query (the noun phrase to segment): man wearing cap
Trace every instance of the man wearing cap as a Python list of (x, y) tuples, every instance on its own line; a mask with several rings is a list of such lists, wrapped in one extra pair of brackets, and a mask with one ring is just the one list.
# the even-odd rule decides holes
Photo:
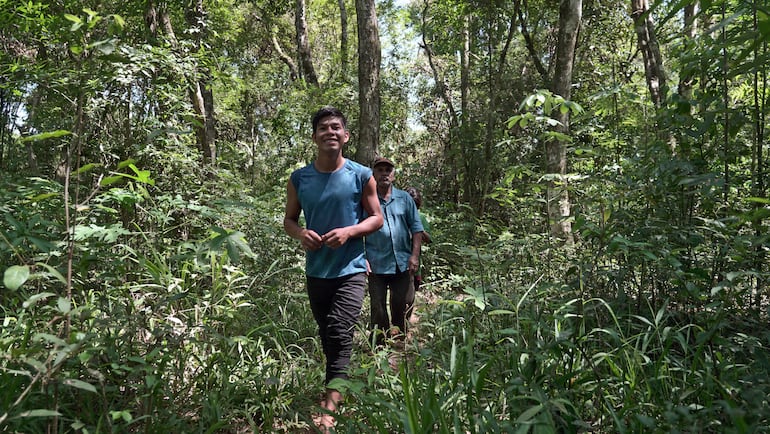
[[(380, 229), (365, 237), (365, 245), (366, 255), (370, 268), (368, 279), (371, 308), (371, 319), (370, 326), (373, 330), (373, 344), (382, 344), (388, 335), (398, 339), (403, 339), (408, 331), (408, 320), (412, 312), (415, 295), (413, 276), (418, 269), (423, 228), (414, 200), (408, 193), (393, 186), (395, 175), (395, 166), (390, 159), (379, 157), (374, 160), (372, 167), (384, 223)], [(388, 290), (390, 290), (390, 317), (388, 311), (387, 300)]]

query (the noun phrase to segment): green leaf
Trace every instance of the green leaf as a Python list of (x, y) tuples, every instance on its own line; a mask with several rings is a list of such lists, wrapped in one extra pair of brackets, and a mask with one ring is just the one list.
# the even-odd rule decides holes
[(140, 182), (152, 185), (156, 182), (150, 177), (150, 170), (140, 170), (133, 164), (128, 165), (137, 175), (135, 179)]
[(39, 293), (32, 296), (24, 302), (22, 306), (25, 308), (27, 308), (37, 303), (39, 300), (47, 298), (53, 296), (57, 295), (56, 294), (49, 292), (42, 292), (44, 293)]
[(73, 174), (79, 174), (87, 172), (96, 167), (100, 166), (99, 164), (93, 163), (89, 163), (79, 168), (75, 171), (74, 170)]
[(82, 21), (80, 17), (70, 14), (66, 13), (64, 14), (64, 18), (74, 23), (82, 23)]
[(118, 163), (118, 169), (123, 169), (132, 165), (137, 161), (133, 159), (127, 159)]
[(28, 240), (43, 253), (48, 253), (53, 250), (55, 246), (51, 242), (32, 236), (28, 236)]
[(770, 15), (765, 11), (761, 9), (757, 11), (758, 22), (757, 20), (757, 28), (762, 35), (765, 40), (770, 39)]
[(55, 131), (47, 132), (33, 135), (22, 138), (20, 142), (38, 141), (47, 139), (52, 138), (56, 138), (72, 134), (69, 130), (57, 130)]
[(120, 181), (124, 179), (124, 177), (120, 175), (114, 175), (116, 176), (111, 176), (103, 178), (100, 183), (100, 186), (108, 186), (116, 182)]
[(67, 283), (65, 278), (58, 270), (47, 264), (41, 263), (37, 263), (34, 265), (42, 267), (48, 270), (48, 271), (49, 272), (45, 274), (52, 276), (62, 283), (65, 284)]
[(34, 409), (36, 410), (31, 410), (23, 412), (16, 416), (11, 419), (29, 417), (48, 417), (61, 416), (62, 414), (58, 412), (53, 410), (39, 409)]
[(109, 39), (95, 42), (91, 44), (89, 44), (88, 48), (95, 49), (104, 55), (108, 55), (112, 54), (115, 50), (115, 45), (113, 40)]
[(36, 202), (44, 200), (53, 197), (57, 197), (61, 194), (57, 193), (43, 193), (32, 197), (30, 200), (34, 202)]
[(637, 414), (635, 415), (634, 415), (638, 421), (642, 423), (646, 428), (652, 429), (656, 427), (656, 423), (655, 419), (649, 416), (641, 414)]
[(67, 379), (62, 382), (66, 385), (80, 389), (96, 393), (97, 389), (92, 384), (76, 379)]
[(130, 412), (126, 410), (122, 410), (124, 411), (110, 411), (110, 414), (113, 420), (123, 419), (126, 422), (130, 422), (134, 419), (133, 418)]
[(521, 115), (514, 115), (507, 120), (506, 124), (508, 129), (512, 128), (516, 125), (521, 121), (522, 117)]
[(64, 314), (70, 313), (71, 309), (71, 303), (69, 299), (65, 297), (59, 297), (57, 304), (58, 310)]
[(74, 229), (74, 239), (80, 241), (90, 239), (95, 239), (110, 243), (117, 242), (118, 238), (124, 235), (130, 235), (131, 232), (122, 227), (121, 223), (116, 223), (107, 227), (91, 224), (87, 226), (81, 225), (76, 225)]
[(67, 346), (67, 344), (64, 340), (57, 336), (53, 335), (49, 333), (37, 333), (33, 336), (33, 340), (38, 341), (42, 341), (50, 343), (62, 348)]
[(543, 409), (543, 404), (538, 404), (532, 407), (531, 407), (525, 411), (517, 418), (516, 423), (523, 423), (530, 422), (534, 417), (536, 415)]
[(30, 271), (28, 266), (20, 266), (12, 266), (5, 270), (4, 274), (4, 278), (3, 282), (5, 287), (11, 290), (16, 290), (24, 284), (28, 280), (30, 275)]
[(112, 14), (111, 16), (113, 19), (116, 25), (118, 25), (122, 30), (125, 26), (125, 21), (122, 17), (121, 15), (116, 14)]
[(492, 316), (495, 315), (509, 315), (514, 314), (514, 312), (510, 310), (502, 309), (497, 309), (489, 312), (488, 315)]

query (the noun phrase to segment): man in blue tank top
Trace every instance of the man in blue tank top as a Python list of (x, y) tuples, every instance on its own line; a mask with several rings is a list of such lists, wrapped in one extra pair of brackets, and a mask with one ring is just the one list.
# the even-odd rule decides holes
[[(384, 224), (376, 189), (376, 183), (369, 168), (344, 158), (343, 148), (350, 138), (345, 116), (335, 107), (323, 107), (312, 118), (312, 138), (317, 147), (317, 156), (313, 163), (293, 172), (288, 183), (284, 223), (286, 233), (299, 241), (306, 252), (306, 282), (312, 312), (319, 327), (319, 333), (326, 360), (326, 397), (320, 405), (333, 413), (342, 397), (339, 391), (328, 386), (334, 378), (346, 379), (352, 350), (354, 327), (361, 312), (365, 290), (367, 268), (362, 237), (378, 230)], [(327, 430), (335, 423), (331, 415), (326, 414), (321, 417), (320, 428)], [(305, 216), (305, 227), (300, 226), (300, 213)]]

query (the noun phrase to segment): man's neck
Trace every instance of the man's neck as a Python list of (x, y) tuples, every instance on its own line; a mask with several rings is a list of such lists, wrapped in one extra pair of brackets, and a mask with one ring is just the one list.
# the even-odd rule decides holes
[(378, 196), (384, 200), (388, 200), (391, 194), (392, 190), (392, 185), (387, 186), (389, 187), (382, 189), (384, 188), (377, 187)]
[(324, 154), (319, 154), (314, 163), (315, 168), (320, 172), (326, 173), (330, 173), (335, 171), (339, 169), (344, 165), (345, 159), (341, 153), (336, 153), (332, 155)]

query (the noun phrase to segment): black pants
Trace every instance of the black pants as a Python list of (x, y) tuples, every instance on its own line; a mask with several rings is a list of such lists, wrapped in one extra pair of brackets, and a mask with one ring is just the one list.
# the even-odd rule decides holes
[[(415, 297), (415, 291), (412, 273), (407, 271), (394, 274), (369, 274), (369, 290), (371, 306), (371, 316), (370, 327), (375, 330), (387, 331), (391, 325), (398, 327), (401, 336), (405, 335), (408, 330), (408, 321), (412, 313)], [(390, 317), (388, 313), (388, 290), (390, 290)]]
[(334, 378), (347, 378), (347, 373), (352, 351), (354, 328), (361, 314), (366, 281), (365, 272), (337, 278), (326, 279), (307, 277), (307, 289), (312, 312), (319, 328), (319, 333), (324, 353), (326, 357), (326, 385)]

